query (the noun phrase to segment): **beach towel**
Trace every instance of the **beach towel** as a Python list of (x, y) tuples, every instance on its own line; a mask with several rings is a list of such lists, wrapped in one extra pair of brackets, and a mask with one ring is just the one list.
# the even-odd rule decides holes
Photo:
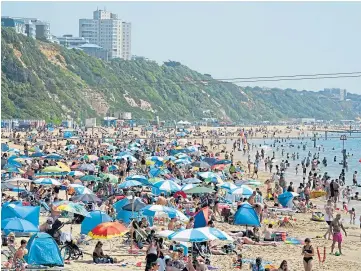
[(292, 237), (287, 237), (285, 241), (286, 244), (299, 245), (305, 244), (304, 243), (301, 239)]

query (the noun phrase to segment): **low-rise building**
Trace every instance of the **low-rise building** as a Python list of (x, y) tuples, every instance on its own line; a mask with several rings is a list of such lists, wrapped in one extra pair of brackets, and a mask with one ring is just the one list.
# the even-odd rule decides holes
[(80, 49), (89, 55), (92, 56), (99, 58), (103, 60), (108, 61), (109, 55), (107, 50), (106, 50), (102, 47), (95, 44), (91, 44), (87, 43), (77, 47), (76, 48)]
[(26, 28), (24, 20), (19, 18), (3, 17), (1, 19), (1, 26), (3, 27), (7, 27), (12, 28), (16, 31), (14, 32), (21, 34), (26, 35)]
[(85, 44), (88, 44), (89, 42), (88, 40), (82, 37), (74, 37), (71, 35), (64, 35), (61, 37), (57, 37), (57, 39), (61, 45), (62, 45), (69, 48), (70, 47), (77, 47), (81, 46)]

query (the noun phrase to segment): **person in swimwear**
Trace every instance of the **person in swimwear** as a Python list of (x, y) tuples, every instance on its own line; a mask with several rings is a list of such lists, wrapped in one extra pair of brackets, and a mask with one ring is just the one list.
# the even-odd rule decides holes
[(337, 241), (340, 255), (342, 255), (341, 247), (342, 241), (343, 240), (342, 237), (341, 228), (344, 232), (346, 237), (347, 235), (347, 234), (343, 225), (341, 221), (341, 214), (337, 214), (335, 219), (331, 222), (330, 226), (330, 230), (333, 237), (333, 242), (331, 248), (331, 254), (333, 254), (333, 251), (336, 243)]
[(314, 254), (314, 249), (310, 243), (311, 243), (310, 239), (308, 238), (305, 239), (305, 244), (303, 247), (302, 251), (304, 268), (305, 271), (312, 271), (312, 262)]

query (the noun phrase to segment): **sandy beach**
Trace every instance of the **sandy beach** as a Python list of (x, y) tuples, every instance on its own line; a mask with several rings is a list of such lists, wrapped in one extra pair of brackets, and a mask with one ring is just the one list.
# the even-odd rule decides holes
[[(314, 270), (337, 271), (343, 270), (354, 271), (361, 270), (361, 235), (359, 225), (352, 225), (345, 223), (348, 236), (344, 238), (342, 256), (329, 255), (332, 241), (326, 240), (322, 237), (327, 229), (327, 224), (324, 222), (311, 221), (311, 213), (301, 214), (296, 213), (293, 218), (292, 225), (279, 230), (286, 230), (289, 237), (293, 237), (301, 239), (310, 238), (314, 249), (319, 249), (321, 256), (321, 260), (324, 256), (324, 248), (326, 248), (325, 261), (320, 264), (316, 253), (313, 263), (314, 265)], [(114, 239), (110, 241), (104, 241), (105, 245), (104, 249), (106, 253), (118, 259), (122, 263), (115, 265), (107, 265), (103, 264), (95, 265), (92, 260), (92, 254), (96, 241), (89, 238), (89, 245), (80, 245), (84, 253), (84, 258), (77, 260), (65, 265), (66, 270), (82, 271), (115, 270), (144, 270), (145, 262), (145, 255), (138, 256), (128, 255), (128, 251), (129, 247), (124, 246), (121, 238)], [(265, 261), (270, 262), (278, 268), (282, 260), (287, 260), (291, 270), (296, 271), (303, 270), (302, 256), (301, 253), (302, 245), (286, 244), (281, 242), (275, 247), (269, 246), (265, 247), (261, 246), (244, 245), (242, 253), (244, 259), (254, 259), (259, 256)], [(215, 255), (211, 257), (211, 265), (221, 271), (238, 270), (233, 267), (233, 260), (236, 256), (217, 256)], [(288, 137), (311, 136), (312, 132), (305, 130), (300, 131), (294, 129), (287, 133), (285, 127), (279, 126), (277, 127), (269, 127), (268, 130), (272, 130), (276, 129), (282, 131), (276, 135), (279, 137)], [(227, 232), (234, 230), (240, 230), (245, 228), (243, 227), (220, 222), (216, 222), (216, 227)], [(269, 172), (264, 172), (263, 167), (260, 167), (258, 180), (262, 183), (271, 177)], [(234, 161), (240, 161), (246, 166), (246, 156), (243, 156), (241, 151), (235, 151), (234, 156)], [(311, 200), (317, 207), (322, 212), (325, 203), (324, 199)], [(73, 237), (77, 238), (80, 233), (80, 225), (73, 225)], [(230, 152), (232, 147), (231, 140), (225, 144), (220, 145), (220, 148), (226, 147), (227, 151)], [(10, 141), (9, 146), (23, 150), (23, 146), (15, 145)], [(342, 212), (342, 217), (346, 223), (349, 219), (349, 215)], [(253, 138), (263, 138), (264, 133), (256, 133)], [(66, 225), (62, 231), (70, 231), (70, 226)], [(192, 139), (192, 141), (202, 142), (201, 138)], [(202, 132), (211, 128), (209, 127), (202, 127)], [(41, 217), (40, 223), (45, 222), (45, 217)], [(261, 191), (265, 193), (265, 187), (261, 185)], [(208, 144), (210, 139), (205, 139), (203, 143)], [(248, 264), (241, 269), (249, 270)], [(141, 268), (135, 265), (141, 261)], [(226, 130), (237, 130), (233, 127)], [(4, 138), (0, 142), (8, 142)], [(137, 128), (133, 133), (138, 133)], [(65, 198), (64, 194), (59, 197)], [(357, 214), (357, 221), (360, 214)]]

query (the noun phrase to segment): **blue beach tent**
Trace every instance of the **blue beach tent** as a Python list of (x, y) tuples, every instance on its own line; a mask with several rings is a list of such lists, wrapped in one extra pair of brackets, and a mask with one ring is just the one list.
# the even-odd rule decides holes
[(62, 257), (58, 246), (53, 238), (49, 234), (40, 232), (33, 235), (30, 239), (27, 245), (28, 254), (24, 257), (27, 263), (31, 265), (57, 266), (64, 266), (64, 262)]
[(248, 203), (243, 203), (239, 208), (235, 214), (234, 217), (234, 224), (237, 225), (260, 227), (261, 225), (257, 214), (253, 207)]

